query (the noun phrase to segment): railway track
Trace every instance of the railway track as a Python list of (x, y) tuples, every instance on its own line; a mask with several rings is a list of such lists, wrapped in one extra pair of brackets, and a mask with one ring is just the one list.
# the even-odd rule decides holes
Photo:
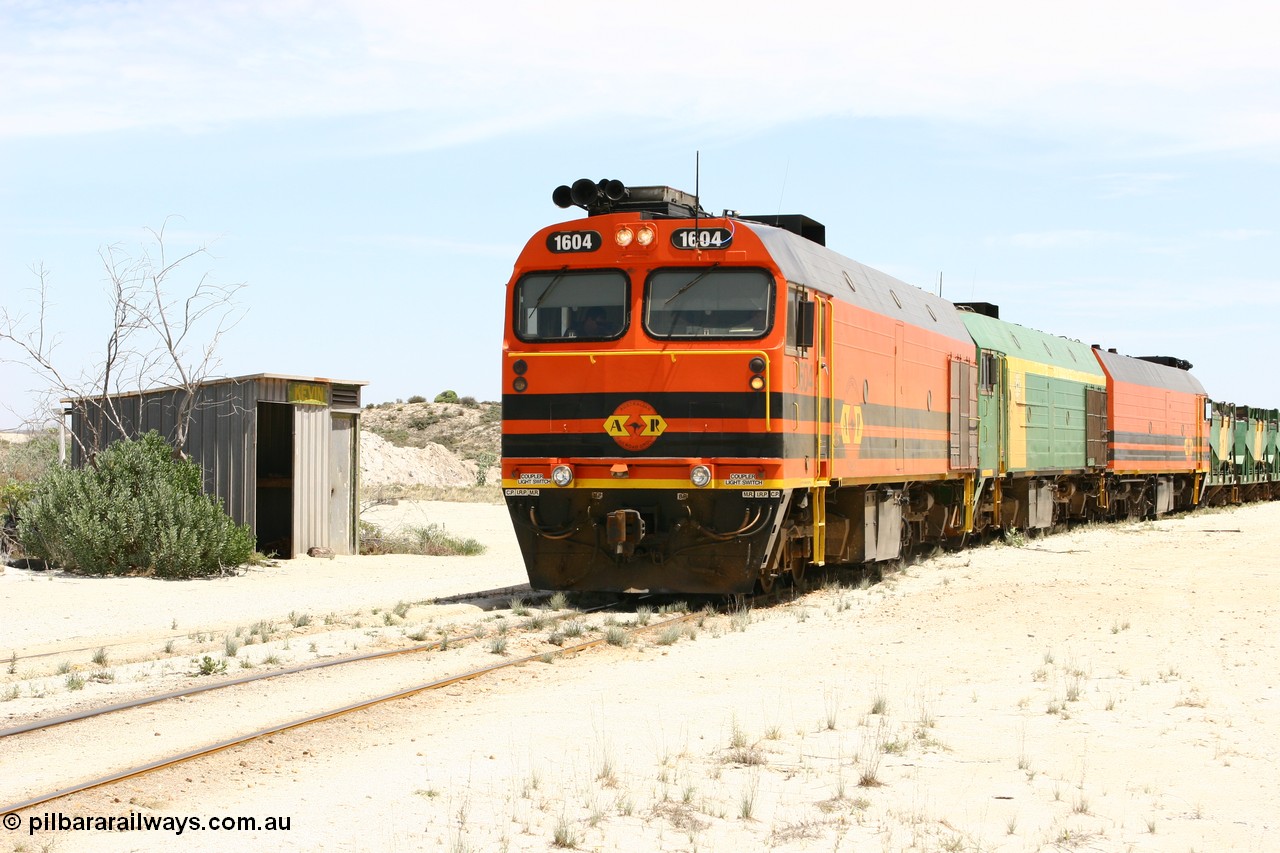
[[(136, 640), (122, 640), (114, 642), (85, 646), (68, 647), (20, 655), (13, 653), (10, 657), (2, 659), (3, 663), (13, 666), (57, 658), (65, 658), (79, 654), (91, 654), (100, 650), (111, 651), (139, 646), (142, 641)], [(521, 596), (531, 599), (539, 597), (549, 597), (549, 594), (535, 592), (526, 584), (516, 585), (458, 594), (431, 599), (430, 603), (434, 605), (459, 604), (478, 602), (491, 602)], [(175, 635), (159, 638), (163, 640), (181, 641), (191, 635)]]
[[(237, 677), (141, 697), (72, 713), (38, 719), (11, 727), (0, 729), (0, 739), (29, 732), (50, 729), (63, 724), (80, 721), (161, 702), (326, 668), (444, 649), (474, 640), (471, 635), (458, 635), (427, 643), (420, 643), (401, 648), (315, 661), (300, 665)], [(457, 595), (435, 600), (437, 604), (489, 600), (531, 591), (525, 585)], [(577, 609), (576, 613), (587, 614), (602, 611), (614, 606), (614, 601), (605, 604)], [(34, 657), (63, 656), (69, 653), (61, 651), (15, 659), (28, 661)], [(652, 596), (641, 596), (636, 600), (643, 600)], [(588, 647), (595, 643), (583, 644)]]
[[(104, 755), (95, 767), (95, 757), (80, 749), (75, 752), (73, 781), (49, 772), (26, 787), (25, 795), (5, 792), (0, 797), (16, 800), (0, 808), (2, 814), (33, 808), (72, 794), (116, 783), (277, 734), (514, 668), (555, 657), (569, 656), (610, 644), (620, 644), (619, 630), (629, 637), (666, 628), (704, 616), (703, 611), (686, 612), (650, 621), (646, 619), (625, 626), (616, 624), (600, 630), (600, 635), (558, 648), (467, 667), (459, 667), (388, 691), (307, 710), (303, 713), (276, 718), (264, 725), (250, 725), (228, 736), (211, 740), (195, 748), (173, 748), (147, 749), (145, 737), (134, 737), (137, 753), (149, 752), (146, 760), (139, 760), (132, 751), (127, 766)], [(89, 730), (104, 715), (122, 715), (119, 722), (112, 720), (112, 733), (158, 729), (181, 727), (182, 709), (177, 707), (195, 695), (224, 693), (227, 709), (240, 709), (254, 688), (268, 681), (283, 682), (320, 676), (324, 670), (349, 669), (356, 684), (385, 683), (395, 677), (403, 683), (405, 666), (395, 675), (369, 673), (368, 668), (397, 658), (406, 659), (432, 651), (473, 648), (469, 660), (485, 652), (474, 649), (479, 640), (473, 632), (400, 649), (351, 656), (161, 693), (81, 711), (36, 720), (0, 730), (0, 749), (13, 758), (26, 746), (42, 751), (56, 739), (70, 743), (89, 743), (102, 738)], [(588, 613), (602, 611), (616, 605), (617, 601), (572, 612), (560, 618), (561, 625)], [(174, 710), (137, 719), (131, 717), (169, 704)], [(332, 684), (325, 686), (326, 692), (336, 692)], [(44, 764), (61, 764), (53, 758)]]

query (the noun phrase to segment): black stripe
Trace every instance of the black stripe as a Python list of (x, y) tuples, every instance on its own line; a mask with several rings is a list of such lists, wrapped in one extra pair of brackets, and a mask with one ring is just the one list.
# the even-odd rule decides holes
[(558, 433), (537, 435), (510, 434), (502, 436), (502, 453), (504, 457), (535, 458), (567, 456), (625, 458), (698, 457), (800, 458), (814, 455), (814, 435), (785, 435), (778, 433), (663, 433), (649, 448), (639, 451), (625, 450), (602, 430), (599, 434)]
[(1118, 432), (1113, 434), (1111, 441), (1114, 444), (1172, 445), (1176, 445), (1180, 447), (1185, 443), (1186, 437), (1182, 436), (1125, 432)]
[[(949, 459), (950, 442), (942, 440), (930, 440), (906, 438), (902, 440), (901, 456), (905, 459)], [(866, 437), (859, 446), (859, 457), (866, 459), (893, 459), (899, 457), (898, 441), (888, 437)]]
[[(747, 390), (743, 391), (671, 392), (597, 392), (573, 394), (506, 394), (503, 398), (503, 417), (508, 420), (545, 421), (604, 420), (623, 403), (632, 400), (642, 400), (650, 405), (664, 418), (715, 420), (754, 418), (765, 418), (765, 400), (769, 400), (769, 413), (772, 418), (793, 421), (795, 416), (794, 404), (798, 404), (801, 423), (834, 422), (839, 427), (838, 414), (845, 401), (835, 400), (837, 418), (832, 415), (832, 400), (822, 398), (819, 414), (815, 419), (816, 398), (812, 395), (773, 392), (769, 394)], [(864, 425), (947, 431), (950, 425), (947, 412), (904, 408), (875, 404), (863, 404), (861, 408)]]
[(1193, 459), (1189, 459), (1181, 448), (1174, 450), (1136, 450), (1117, 448), (1113, 452), (1113, 459), (1117, 461), (1129, 460), (1136, 461), (1167, 461), (1192, 463)]
[(783, 395), (762, 393), (748, 390), (739, 392), (601, 392), (570, 394), (503, 394), (503, 415), (505, 420), (558, 421), (585, 419), (599, 419), (601, 423), (623, 403), (632, 400), (642, 400), (650, 405), (664, 418), (723, 419), (765, 418), (766, 395), (770, 400), (772, 415), (777, 418), (782, 410)]
[[(811, 433), (663, 433), (649, 448), (639, 451), (625, 450), (602, 430), (600, 434), (560, 433), (527, 435), (507, 434), (502, 437), (502, 455), (511, 458), (580, 457), (630, 458), (697, 457), (784, 458), (796, 459), (813, 458), (815, 454), (815, 436)], [(900, 452), (897, 439), (887, 437), (866, 437), (858, 447), (858, 456), (867, 459), (931, 459), (946, 460), (949, 453), (949, 443), (942, 440), (902, 439)], [(846, 458), (850, 452), (850, 448), (837, 441), (834, 458)], [(829, 437), (822, 436), (822, 453), (831, 455)]]
[(875, 404), (863, 404), (861, 407), (864, 424), (870, 426), (897, 426), (910, 429), (930, 429), (945, 432), (949, 430), (949, 417), (946, 411), (929, 411)]

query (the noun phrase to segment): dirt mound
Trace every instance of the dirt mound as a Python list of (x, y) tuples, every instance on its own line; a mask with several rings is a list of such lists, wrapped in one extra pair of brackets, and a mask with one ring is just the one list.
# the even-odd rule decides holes
[(385, 403), (364, 409), (361, 416), (360, 466), (363, 486), (370, 487), (393, 485), (420, 485), (432, 487), (466, 487), (484, 483), (497, 483), (500, 478), (501, 408), (499, 403), (480, 403), (464, 397), (465, 403)]
[(437, 487), (475, 485), (478, 477), (478, 466), (474, 461), (462, 459), (441, 445), (429, 444), (424, 447), (396, 447), (375, 433), (362, 431), (360, 437), (360, 463), (362, 483), (366, 486), (375, 486), (399, 484), (410, 485), (423, 485)]

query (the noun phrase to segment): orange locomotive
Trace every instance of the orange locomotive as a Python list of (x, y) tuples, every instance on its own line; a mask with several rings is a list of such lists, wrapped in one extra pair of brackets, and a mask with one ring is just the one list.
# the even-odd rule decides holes
[(544, 589), (742, 593), (769, 587), (782, 575), (801, 576), (809, 565), (894, 559), (910, 541), (940, 541), (973, 529), (978, 446), (975, 344), (952, 303), (825, 249), (823, 226), (803, 216), (709, 216), (692, 196), (666, 187), (624, 187), (620, 182), (581, 180), (554, 193), (557, 205), (584, 207), (590, 216), (539, 230), (520, 253), (510, 282), (503, 364), (503, 487), (533, 587)]

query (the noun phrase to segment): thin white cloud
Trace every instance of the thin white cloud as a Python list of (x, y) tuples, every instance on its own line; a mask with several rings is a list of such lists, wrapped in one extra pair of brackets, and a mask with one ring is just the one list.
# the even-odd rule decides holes
[(1112, 199), (1148, 196), (1157, 194), (1163, 189), (1179, 181), (1179, 175), (1160, 172), (1125, 172), (1123, 173), (1111, 173), (1093, 176), (1088, 179), (1098, 187), (1099, 199)]
[(522, 246), (509, 244), (467, 242), (427, 236), (385, 234), (381, 235), (354, 235), (341, 238), (344, 243), (419, 252), (426, 251), (465, 255), (491, 256), (508, 259), (518, 254)]
[(1227, 229), (1208, 232), (1204, 235), (1210, 239), (1231, 242), (1240, 242), (1271, 237), (1273, 232), (1267, 229), (1245, 228)]
[(1009, 246), (1017, 248), (1036, 250), (1053, 249), (1077, 249), (1129, 241), (1130, 237), (1121, 233), (1086, 229), (1061, 229), (1052, 231), (1030, 232), (988, 238), (986, 244), (993, 246)]
[(552, 6), (527, 3), (446, 4), (366, 0), (196, 4), (142, 0), (86, 4), (38, 3), (0, 8), (0, 136), (41, 136), (136, 128), (175, 127), (191, 130), (232, 122), (409, 111), (439, 119), (419, 142), (433, 147), (572, 115), (748, 128), (825, 115), (914, 117), (1009, 124), (1071, 134), (1098, 132), (1155, 144), (1211, 149), (1280, 144), (1280, 115), (1273, 94), (1280, 86), (1280, 56), (1272, 38), (1280, 28), (1280, 3), (1229, 0), (1211, 5), (1183, 0), (1095, 0), (1053, 5), (1006, 0), (872, 4), (856, 0), (788, 3), (745, 0), (732, 6), (654, 1), (639, 5), (563, 0)]

